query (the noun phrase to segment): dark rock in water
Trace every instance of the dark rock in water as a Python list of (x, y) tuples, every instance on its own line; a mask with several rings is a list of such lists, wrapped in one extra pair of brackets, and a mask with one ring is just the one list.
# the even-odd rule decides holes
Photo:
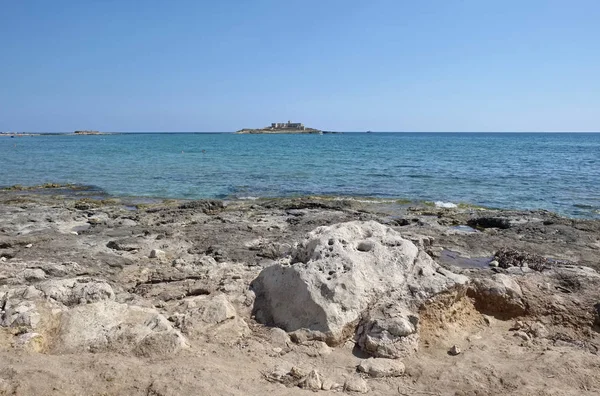
[(223, 201), (217, 200), (195, 200), (197, 201), (192, 201), (184, 203), (179, 206), (179, 209), (184, 209), (184, 210), (188, 209), (199, 210), (205, 213), (213, 213), (219, 211), (225, 207)]
[(350, 209), (353, 205), (352, 201), (348, 200), (332, 200), (309, 198), (300, 198), (296, 199), (281, 199), (268, 201), (260, 204), (265, 208), (270, 209), (281, 208), (285, 210), (317, 209), (326, 209), (344, 211), (342, 210)]
[(496, 251), (495, 258), (501, 268), (518, 267), (528, 267), (537, 271), (542, 271), (552, 265), (551, 261), (542, 256), (525, 252), (521, 252), (513, 249), (505, 248)]
[(470, 227), (477, 228), (494, 228), (507, 229), (511, 227), (510, 221), (506, 218), (496, 217), (481, 217), (474, 219), (468, 220), (467, 223)]

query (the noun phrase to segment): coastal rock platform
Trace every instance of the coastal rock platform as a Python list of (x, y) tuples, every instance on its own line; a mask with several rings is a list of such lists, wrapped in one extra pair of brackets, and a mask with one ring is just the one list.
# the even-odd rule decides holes
[(269, 199), (250, 201), (161, 201), (138, 203), (133, 199), (115, 198), (96, 200), (66, 193), (64, 188), (40, 193), (16, 189), (0, 191), (0, 395), (176, 395), (199, 394), (255, 395), (305, 395), (309, 392), (385, 395), (598, 395), (600, 388), (600, 220), (568, 219), (545, 211), (504, 211), (470, 207), (438, 208), (419, 203), (391, 205), (376, 202), (317, 198)]

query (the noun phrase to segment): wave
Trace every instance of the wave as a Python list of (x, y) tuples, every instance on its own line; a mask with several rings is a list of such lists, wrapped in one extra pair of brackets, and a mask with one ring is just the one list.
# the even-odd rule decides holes
[(436, 201), (435, 203), (434, 203), (436, 207), (441, 208), (457, 208), (458, 206), (458, 205), (451, 202)]

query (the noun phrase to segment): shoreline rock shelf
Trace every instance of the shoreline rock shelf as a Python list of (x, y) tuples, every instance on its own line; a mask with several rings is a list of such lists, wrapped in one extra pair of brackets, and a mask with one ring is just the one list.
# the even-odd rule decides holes
[[(600, 220), (565, 219), (550, 213), (451, 208), (435, 211), (424, 205), (384, 212), (380, 204), (310, 198), (245, 201), (158, 201), (133, 208), (127, 198), (80, 201), (85, 191), (70, 196), (65, 187), (48, 185), (52, 193), (12, 189), (0, 191), (0, 394), (155, 394), (308, 395), (307, 391), (362, 393), (373, 395), (421, 394), (487, 394), (508, 393), (521, 396), (551, 390), (557, 394), (597, 394), (600, 389), (600, 279), (598, 257), (600, 250)], [(447, 250), (468, 258), (497, 257), (499, 266), (461, 267), (440, 252)], [(476, 232), (455, 227), (470, 223), (477, 226)]]

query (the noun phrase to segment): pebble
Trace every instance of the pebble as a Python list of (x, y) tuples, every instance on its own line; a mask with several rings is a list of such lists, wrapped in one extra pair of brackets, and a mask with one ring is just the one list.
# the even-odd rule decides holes
[(159, 249), (153, 249), (150, 253), (149, 257), (152, 258), (164, 258), (165, 256), (165, 252)]
[(497, 267), (499, 266), (499, 262), (496, 260), (494, 260), (490, 262), (489, 265), (491, 267)]
[(74, 235), (79, 235), (77, 231), (71, 231), (70, 233)]
[(306, 377), (301, 384), (301, 387), (307, 389), (315, 391), (321, 390), (322, 389), (323, 381), (322, 377), (318, 371), (313, 369), (310, 372)]
[(365, 380), (359, 377), (350, 377), (346, 379), (344, 386), (344, 390), (346, 391), (353, 392), (364, 393), (368, 392), (368, 388), (367, 384)]
[(529, 341), (530, 339), (529, 335), (523, 331), (515, 331), (513, 335), (513, 336), (518, 337), (525, 341)]
[(34, 245), (32, 243), (28, 243), (30, 244), (25, 245), (25, 248), (30, 248)]
[(454, 356), (458, 355), (462, 352), (461, 349), (456, 345), (454, 345), (450, 348), (449, 353), (450, 355)]

